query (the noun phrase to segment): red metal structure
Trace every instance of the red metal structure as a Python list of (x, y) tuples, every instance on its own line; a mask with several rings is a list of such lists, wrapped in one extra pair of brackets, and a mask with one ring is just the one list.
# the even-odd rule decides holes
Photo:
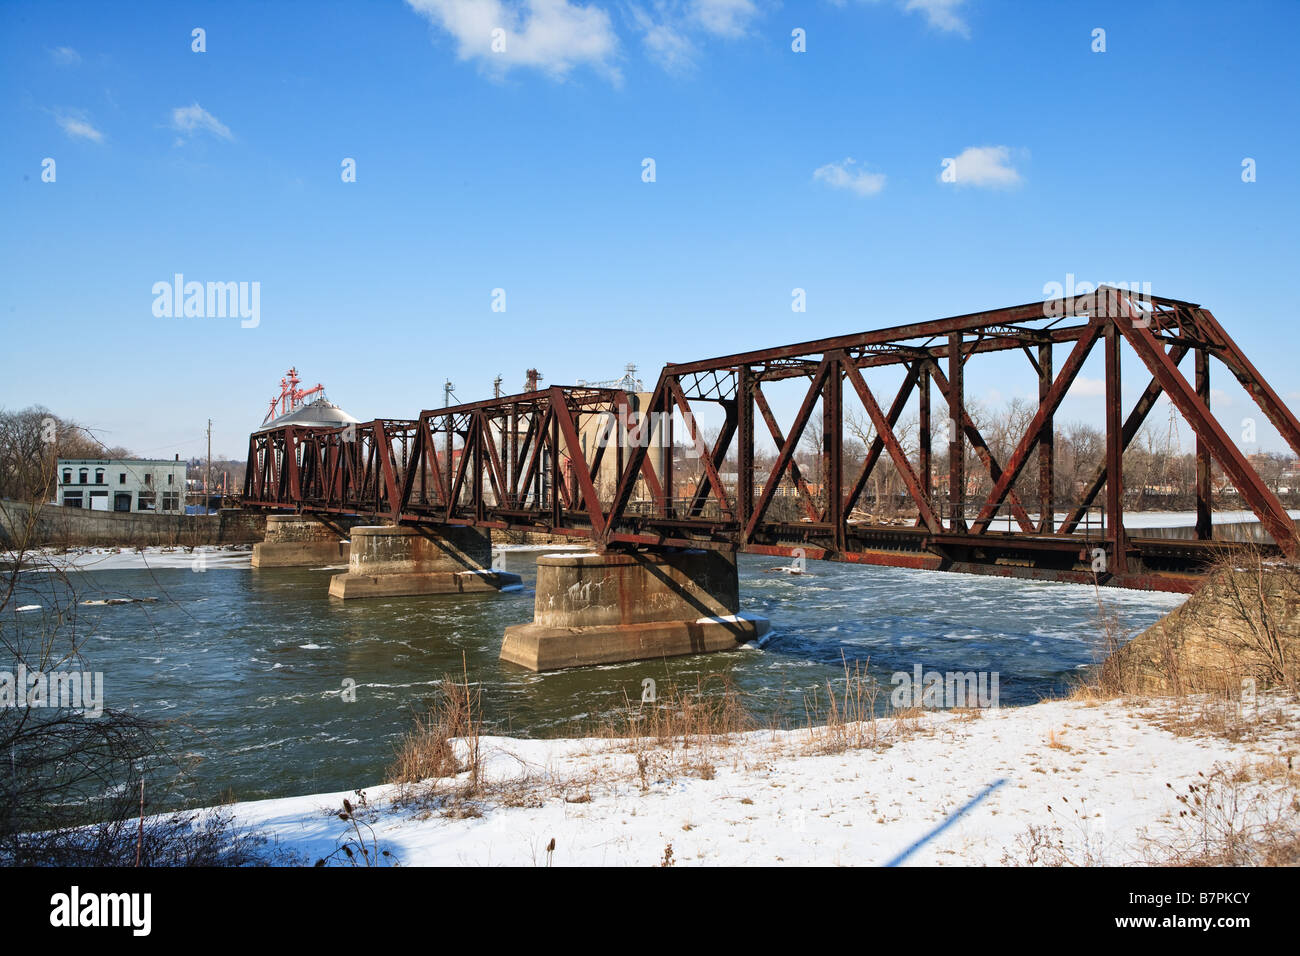
[[(283, 427), (251, 435), (244, 505), (322, 514), (357, 513), (402, 523), (463, 525), (554, 533), (588, 539), (597, 547), (686, 546), (930, 569), (1000, 574), (1180, 591), (1191, 590), (1210, 550), (1230, 545), (1212, 541), (1211, 462), (1217, 463), (1281, 554), (1296, 555), (1295, 523), (1209, 410), (1209, 360), (1216, 357), (1239, 381), (1295, 453), (1300, 454), (1300, 424), (1208, 311), (1197, 304), (1103, 287), (1095, 293), (666, 366), (648, 399), (615, 389), (558, 387), (423, 412), (417, 420), (382, 420), (336, 429)], [(1166, 395), (1196, 435), (1196, 539), (1172, 540), (1130, 534), (1124, 525), (1123, 453), (1161, 396)], [(995, 352), (1022, 352), (1037, 383), (1039, 406), (1009, 456), (999, 462), (968, 411), (964, 382), (967, 363)], [(1101, 348), (1105, 361), (1105, 456), (1074, 500), (1056, 501), (1054, 415), (1090, 353)], [(884, 455), (901, 478), (916, 522), (904, 527), (852, 517)], [(843, 454), (847, 402), (862, 408), (874, 430), (864, 460), (849, 463)], [(953, 426), (948, 432), (946, 494), (936, 495), (932, 394), (937, 391)], [(763, 389), (789, 379), (806, 382), (798, 412), (783, 428)], [(1121, 404), (1121, 355), (1127, 348), (1151, 377), (1127, 416)], [(813, 491), (794, 456), (814, 420), (821, 436), (820, 485)], [(684, 443), (698, 452), (699, 474), (689, 495), (675, 498), (677, 455), (663, 451)], [(973, 449), (992, 489), (979, 500), (967, 501), (966, 447)], [(903, 374), (895, 394), (877, 397), (863, 374), (886, 366)], [(917, 446), (910, 456), (895, 429), (916, 394)], [(756, 471), (755, 432), (765, 428), (776, 451), (772, 466)], [(704, 405), (722, 422), (707, 446), (697, 422)], [(1037, 472), (1035, 500), (1023, 501), (1015, 486), (1032, 464)], [(773, 503), (784, 492), (798, 500), (802, 514), (775, 517)], [(1189, 382), (1178, 366), (1191, 353), (1195, 377)], [(1106, 520), (1098, 527), (1089, 515), (1100, 501)]]
[(263, 422), (265, 424), (282, 415), (287, 414), (302, 405), (307, 397), (324, 391), (323, 384), (318, 383), (309, 389), (298, 389), (301, 379), (293, 366), (280, 381), (281, 390), (279, 395), (272, 398), (269, 403), (269, 408)]

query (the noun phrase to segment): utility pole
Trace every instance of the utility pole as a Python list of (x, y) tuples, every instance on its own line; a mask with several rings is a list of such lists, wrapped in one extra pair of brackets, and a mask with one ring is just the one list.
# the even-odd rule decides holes
[(204, 508), (204, 513), (207, 514), (210, 508), (210, 495), (212, 466), (211, 451), (211, 431), (212, 421), (209, 417), (207, 431), (207, 476), (204, 488), (205, 493)]
[(494, 398), (501, 398), (501, 388), (503, 380), (502, 376), (498, 374), (493, 383), (494, 391)]

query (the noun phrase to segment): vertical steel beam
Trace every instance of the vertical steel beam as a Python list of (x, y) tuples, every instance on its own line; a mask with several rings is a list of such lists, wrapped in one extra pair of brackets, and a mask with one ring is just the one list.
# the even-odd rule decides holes
[[(1055, 523), (1054, 518), (1055, 501), (1054, 496), (1054, 416), (1049, 415), (1044, 420), (1043, 433), (1039, 440), (1037, 448), (1039, 464), (1039, 533), (1048, 534), (1053, 532)], [(1039, 394), (1040, 405), (1045, 402), (1053, 381), (1053, 345), (1049, 342), (1040, 344), (1038, 350)]]
[[(1198, 431), (1196, 441), (1195, 486), (1196, 500), (1196, 537), (1201, 540), (1211, 540), (1213, 531), (1212, 508), (1211, 458), (1209, 445)], [(1210, 401), (1209, 353), (1205, 348), (1196, 348), (1195, 353), (1195, 389), (1198, 397), (1209, 409)]]
[(753, 508), (754, 480), (754, 412), (753, 375), (749, 366), (743, 365), (737, 369), (737, 391), (736, 395), (738, 424), (737, 467), (737, 517), (740, 530), (740, 547), (750, 543), (747, 531)]
[(561, 493), (563, 478), (560, 462), (560, 437), (558, 413), (552, 402), (550, 420), (551, 478), (551, 519), (553, 528), (561, 526), (562, 520)]
[(950, 528), (954, 531), (966, 530), (965, 513), (965, 471), (964, 466), (965, 438), (962, 424), (965, 412), (964, 405), (964, 374), (962, 350), (962, 332), (950, 333), (948, 352), (948, 422), (947, 427), (949, 438), (949, 496)]
[(1105, 328), (1105, 427), (1107, 474), (1106, 483), (1106, 538), (1110, 545), (1111, 552), (1108, 570), (1113, 574), (1121, 575), (1127, 572), (1127, 548), (1123, 525), (1123, 437), (1121, 385), (1121, 338), (1115, 322), (1112, 318)]
[(832, 363), (823, 388), (823, 425), (822, 472), (823, 484), (822, 493), (825, 503), (825, 520), (832, 525), (832, 538), (835, 550), (839, 552), (846, 550), (846, 516), (843, 509), (843, 488), (842, 451), (843, 421), (842, 410), (843, 360), (841, 356)]
[[(919, 475), (925, 499), (932, 503), (933, 480), (932, 471), (931, 414), (931, 380), (930, 363), (928, 359), (919, 362), (919, 400), (918, 421)], [(921, 523), (919, 512), (917, 522)]]
[(664, 389), (661, 413), (661, 442), (663, 485), (663, 504), (662, 515), (666, 518), (675, 518), (674, 497), (676, 485), (675, 478), (674, 460), (675, 456), (673, 423), (675, 418), (671, 394), (671, 387), (678, 384), (676, 377), (670, 377), (665, 381), (669, 387)]

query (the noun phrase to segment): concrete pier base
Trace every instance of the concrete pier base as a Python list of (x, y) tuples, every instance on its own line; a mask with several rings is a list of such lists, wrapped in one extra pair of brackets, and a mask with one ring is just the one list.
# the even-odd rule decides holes
[(521, 586), (520, 575), (491, 570), (491, 543), (488, 531), (476, 528), (446, 527), (437, 529), (383, 526), (359, 526), (353, 528), (348, 572), (336, 575), (330, 580), (329, 595), (343, 599), (500, 591)]
[(537, 671), (631, 660), (652, 659), (733, 649), (768, 632), (766, 619), (738, 614), (739, 592), (735, 555), (720, 551), (671, 550), (661, 552), (557, 554), (538, 558), (534, 622), (506, 628), (500, 659)]
[(345, 563), (349, 558), (349, 541), (344, 537), (348, 523), (346, 519), (328, 525), (310, 516), (294, 515), (271, 515), (266, 518), (266, 535), (263, 541), (253, 546), (251, 564), (253, 568), (290, 567), (307, 567)]

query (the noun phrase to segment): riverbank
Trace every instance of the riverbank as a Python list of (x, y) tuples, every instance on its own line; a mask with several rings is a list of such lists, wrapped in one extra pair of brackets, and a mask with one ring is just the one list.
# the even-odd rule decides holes
[[(386, 865), (1013, 865), (1036, 864), (1097, 865), (1276, 863), (1295, 848), (1300, 816), (1296, 701), (1262, 695), (1257, 706), (1217, 704), (1209, 700), (1066, 700), (998, 710), (912, 713), (836, 728), (759, 732), (653, 743), (622, 740), (480, 738), (478, 769), (415, 786), (369, 786), (353, 791), (233, 804), (234, 820), (305, 861), (348, 862), (346, 844), (360, 863), (362, 843)], [(356, 822), (339, 819), (346, 799)]]

